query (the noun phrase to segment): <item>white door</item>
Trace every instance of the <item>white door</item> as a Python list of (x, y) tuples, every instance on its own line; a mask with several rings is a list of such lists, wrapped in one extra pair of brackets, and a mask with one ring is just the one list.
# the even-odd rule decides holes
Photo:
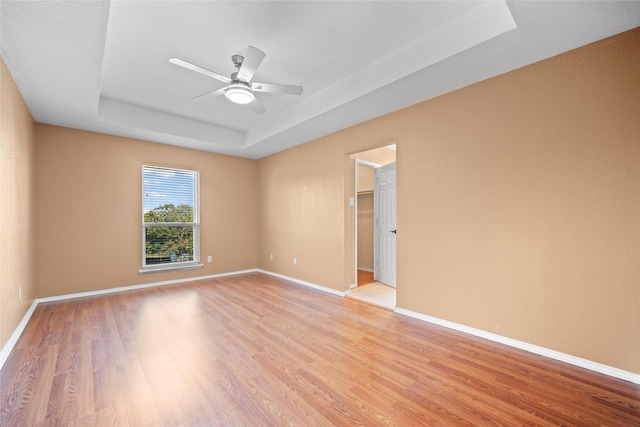
[(376, 280), (391, 286), (396, 287), (396, 162), (376, 168), (374, 194), (374, 201), (375, 229), (376, 233), (375, 238), (375, 276)]

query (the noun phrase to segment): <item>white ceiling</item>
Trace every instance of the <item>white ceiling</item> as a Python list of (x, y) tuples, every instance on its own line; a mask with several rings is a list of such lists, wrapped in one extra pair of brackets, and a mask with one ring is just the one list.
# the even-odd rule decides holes
[[(216, 1), (0, 1), (1, 53), (35, 120), (40, 122), (251, 158), (260, 158), (344, 128), (639, 26), (640, 1), (563, 2), (495, 1), (357, 1), (353, 2), (301, 1), (220, 2)], [(224, 96), (195, 102), (192, 97), (225, 86), (220, 82), (169, 63), (169, 58), (178, 57), (227, 76), (235, 71), (230, 56), (244, 53), (250, 44), (267, 53), (254, 77), (255, 81), (301, 85), (305, 88), (302, 96), (257, 93), (267, 112), (256, 116), (250, 107), (232, 104)]]

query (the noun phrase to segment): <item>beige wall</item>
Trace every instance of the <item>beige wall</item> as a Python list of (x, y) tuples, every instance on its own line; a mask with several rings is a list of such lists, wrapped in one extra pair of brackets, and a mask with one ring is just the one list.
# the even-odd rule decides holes
[[(48, 296), (236, 271), (256, 267), (257, 229), (257, 161), (53, 126), (38, 124), (36, 128), (36, 195), (37, 271), (38, 297)], [(201, 238), (201, 258), (205, 267), (200, 269), (139, 275), (141, 261), (141, 167), (143, 163), (198, 169), (200, 174)], [(205, 262), (208, 255), (213, 255), (213, 263)]]
[[(33, 301), (35, 296), (34, 261), (33, 206), (33, 171), (32, 167), (33, 149), (33, 132), (34, 122), (3, 60), (0, 58), (0, 349), (4, 346)], [(19, 299), (19, 288), (22, 288), (22, 300)]]
[[(337, 289), (342, 286), (344, 267), (344, 214), (342, 210), (344, 188), (343, 177), (344, 173), (342, 153), (319, 144), (310, 144), (297, 147), (259, 161), (259, 226), (258, 265), (264, 269)], [(298, 261), (297, 265), (293, 265), (294, 256)], [(272, 252), (273, 260), (268, 259)]]
[[(397, 306), (631, 371), (640, 374), (640, 180), (640, 87), (637, 54), (640, 50), (639, 28), (328, 136), (259, 161), (260, 210), (259, 267), (342, 291), (349, 287), (352, 265), (353, 212), (348, 204), (354, 166), (348, 155), (395, 141), (398, 147), (398, 263)], [(299, 255), (303, 261), (294, 267), (289, 257)], [(276, 259), (269, 262), (268, 251), (275, 251)]]
[(370, 167), (362, 166), (358, 165), (356, 173), (357, 173), (357, 192), (366, 191), (374, 191), (374, 183), (375, 169)]

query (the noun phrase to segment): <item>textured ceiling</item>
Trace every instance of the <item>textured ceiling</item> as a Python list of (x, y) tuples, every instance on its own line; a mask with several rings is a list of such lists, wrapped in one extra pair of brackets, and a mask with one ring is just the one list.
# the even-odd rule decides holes
[[(159, 1), (17, 2), (1, 0), (1, 53), (36, 121), (257, 159), (321, 136), (638, 26), (640, 22), (640, 2), (503, 2), (499, 1), (443, 2), (433, 1), (393, 2), (376, 1), (344, 2), (219, 2)], [(228, 76), (235, 70), (230, 56), (244, 53), (249, 45), (262, 49), (267, 55), (254, 76), (255, 81), (303, 85), (303, 96), (257, 93), (267, 112), (256, 116), (250, 107), (231, 104), (224, 96), (196, 101), (192, 97), (225, 86), (221, 82), (168, 63), (169, 58), (178, 57)]]

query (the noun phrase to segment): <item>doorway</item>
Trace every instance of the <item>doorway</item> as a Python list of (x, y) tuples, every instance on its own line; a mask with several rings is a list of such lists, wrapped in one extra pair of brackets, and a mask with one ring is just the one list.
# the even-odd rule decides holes
[[(351, 285), (351, 291), (347, 296), (389, 309), (395, 309), (395, 258), (392, 266), (388, 257), (382, 262), (381, 256), (388, 256), (390, 249), (395, 254), (395, 233), (395, 203), (389, 205), (388, 170), (393, 168), (393, 176), (395, 177), (395, 163), (396, 157), (395, 144), (350, 155), (355, 164), (354, 173), (355, 198), (354, 203), (354, 243), (355, 277), (357, 282)], [(387, 183), (381, 187), (375, 183), (380, 180), (381, 171), (383, 175), (382, 181)], [(380, 225), (392, 229), (381, 231)], [(393, 218), (389, 217), (391, 207), (393, 207)], [(395, 190), (391, 194), (395, 202)], [(395, 178), (393, 182), (395, 188)]]

